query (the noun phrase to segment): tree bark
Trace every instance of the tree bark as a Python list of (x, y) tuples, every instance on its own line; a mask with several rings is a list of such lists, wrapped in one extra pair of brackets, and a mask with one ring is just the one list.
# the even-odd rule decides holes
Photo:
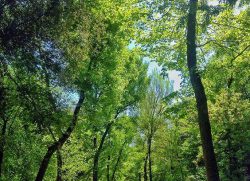
[(197, 67), (196, 46), (196, 20), (197, 6), (198, 0), (190, 0), (189, 5), (189, 9), (187, 25), (187, 61), (190, 77), (191, 82), (195, 95), (198, 113), (198, 118), (201, 138), (203, 151), (203, 155), (205, 163), (207, 177), (208, 181), (219, 181), (219, 175), (213, 145), (211, 131), (210, 123), (208, 113), (207, 100), (204, 88), (199, 74), (197, 71)]
[(62, 158), (61, 154), (60, 149), (57, 149), (57, 177), (56, 181), (62, 181)]
[(110, 181), (110, 154), (108, 157), (107, 171), (107, 181)]
[(115, 122), (113, 121), (112, 121), (109, 123), (108, 124), (104, 133), (102, 136), (100, 144), (94, 156), (93, 174), (93, 181), (98, 181), (98, 167), (99, 157), (102, 151), (103, 146), (106, 138), (111, 128), (113, 123)]
[(81, 92), (80, 95), (78, 102), (75, 108), (71, 122), (65, 133), (63, 133), (61, 137), (51, 145), (49, 146), (47, 151), (40, 165), (38, 173), (36, 177), (36, 181), (42, 181), (44, 177), (46, 171), (50, 160), (53, 154), (53, 153), (57, 151), (57, 149), (60, 149), (70, 136), (74, 129), (76, 125), (79, 112), (85, 98), (83, 92)]
[(249, 152), (246, 156), (245, 160), (246, 172), (246, 181), (250, 181), (250, 154)]
[(98, 168), (99, 154), (97, 157), (96, 153), (94, 157), (93, 170), (93, 181), (98, 181)]
[(117, 170), (120, 160), (122, 155), (123, 149), (126, 143), (126, 140), (125, 140), (119, 152), (118, 156), (114, 169), (112, 176), (112, 179), (110, 180), (114, 181), (115, 179), (115, 174)]
[(7, 119), (5, 119), (4, 118), (3, 123), (1, 134), (0, 150), (0, 179), (2, 175), (2, 167), (3, 163), (4, 153), (5, 139), (6, 141), (5, 137), (7, 126)]
[(106, 138), (111, 129), (111, 128), (114, 123), (114, 121), (118, 116), (120, 112), (118, 110), (114, 118), (114, 120), (108, 123), (106, 127), (106, 129), (102, 136), (100, 144), (94, 156), (93, 169), (93, 181), (98, 181), (98, 164), (100, 155), (102, 151), (103, 146)]
[(147, 173), (147, 163), (148, 157), (148, 153), (147, 153), (145, 158), (144, 159), (144, 181), (147, 181), (148, 180)]

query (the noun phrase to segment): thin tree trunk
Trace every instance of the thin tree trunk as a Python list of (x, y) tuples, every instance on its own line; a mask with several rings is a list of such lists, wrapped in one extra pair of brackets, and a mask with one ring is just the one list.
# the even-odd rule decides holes
[(122, 155), (123, 149), (126, 143), (126, 140), (125, 140), (119, 152), (118, 156), (114, 169), (112, 176), (112, 179), (110, 180), (114, 181), (115, 179), (115, 174), (117, 170), (120, 160)]
[[(102, 151), (103, 146), (106, 138), (111, 129), (111, 128), (114, 123), (114, 121), (118, 116), (120, 112), (118, 110), (115, 116), (114, 115), (114, 120), (113, 120), (107, 124), (106, 129), (102, 136), (100, 144), (94, 156), (93, 171), (93, 181), (98, 181), (98, 163), (100, 155)], [(122, 108), (121, 110), (123, 110)]]
[(145, 158), (144, 159), (144, 181), (147, 181), (148, 180), (147, 173), (147, 163), (148, 157), (148, 153), (147, 153)]
[(103, 146), (106, 138), (114, 122), (115, 121), (111, 121), (110, 124), (109, 122), (104, 133), (102, 136), (100, 144), (94, 156), (93, 169), (93, 181), (98, 181), (98, 167), (99, 157), (102, 151)]
[(46, 171), (50, 160), (54, 152), (56, 152), (57, 149), (60, 149), (70, 136), (74, 129), (76, 125), (79, 112), (85, 98), (83, 92), (81, 92), (80, 95), (78, 102), (75, 108), (71, 122), (65, 133), (63, 133), (61, 137), (51, 145), (49, 146), (47, 151), (40, 165), (38, 173), (36, 177), (36, 181), (42, 181), (44, 177)]
[(250, 181), (250, 154), (249, 152), (246, 156), (245, 160), (246, 170), (246, 181)]
[(5, 139), (6, 141), (5, 137), (7, 128), (7, 119), (4, 119), (3, 122), (3, 124), (1, 132), (1, 136), (0, 149), (0, 179), (2, 175), (2, 167), (3, 163), (4, 153)]
[(190, 77), (191, 82), (195, 95), (197, 105), (199, 125), (202, 144), (204, 161), (205, 161), (206, 172), (208, 181), (219, 181), (219, 175), (213, 145), (211, 131), (210, 123), (208, 113), (207, 100), (204, 88), (199, 74), (197, 71), (197, 67), (196, 46), (196, 20), (197, 6), (198, 0), (190, 0), (187, 27), (187, 61)]
[(108, 157), (107, 171), (107, 181), (111, 180), (110, 179), (110, 154)]
[(152, 137), (151, 135), (148, 139), (148, 154), (149, 168), (149, 180), (152, 181), (153, 181), (152, 170), (152, 164), (151, 153), (151, 149)]
[(62, 181), (62, 158), (61, 154), (60, 149), (57, 149), (57, 177), (56, 181)]
[(94, 161), (93, 165), (94, 163), (93, 170), (93, 181), (98, 181), (98, 166), (99, 156), (95, 155), (94, 157)]

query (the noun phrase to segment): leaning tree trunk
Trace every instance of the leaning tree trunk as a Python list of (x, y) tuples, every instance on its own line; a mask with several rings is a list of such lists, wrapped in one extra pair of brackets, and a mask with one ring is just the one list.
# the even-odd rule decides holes
[(93, 169), (93, 181), (98, 181), (98, 164), (100, 155), (102, 151), (103, 146), (106, 138), (114, 122), (115, 121), (111, 121), (110, 124), (109, 122), (104, 133), (102, 136), (100, 144), (94, 156)]
[(60, 149), (57, 149), (57, 176), (56, 181), (62, 181), (62, 163), (63, 165), (62, 161), (62, 157)]
[[(115, 116), (114, 115), (114, 120), (111, 121), (107, 124), (105, 132), (103, 134), (99, 145), (94, 156), (93, 171), (93, 181), (98, 181), (98, 164), (100, 155), (102, 151), (103, 146), (106, 138), (110, 131), (115, 120), (118, 116), (120, 112), (118, 110)], [(97, 141), (95, 137), (94, 142), (94, 147), (96, 147), (96, 143)], [(123, 110), (122, 108), (121, 110)]]
[(118, 168), (118, 166), (120, 162), (122, 155), (123, 150), (126, 143), (126, 140), (125, 140), (119, 152), (118, 157), (116, 163), (114, 167), (114, 169), (111, 180), (114, 181), (115, 179), (115, 175)]
[(79, 99), (74, 111), (71, 123), (70, 124), (65, 133), (63, 133), (61, 137), (51, 145), (48, 148), (47, 152), (44, 157), (40, 165), (38, 173), (35, 181), (42, 181), (44, 177), (50, 160), (53, 154), (54, 153), (59, 149), (60, 149), (70, 136), (74, 129), (76, 125), (79, 112), (85, 98), (83, 92), (81, 92), (80, 95)]
[(197, 71), (197, 67), (196, 46), (196, 20), (197, 6), (198, 0), (190, 0), (188, 17), (187, 28), (187, 61), (190, 77), (191, 82), (195, 95), (198, 113), (198, 118), (201, 138), (203, 151), (203, 155), (205, 163), (207, 177), (208, 181), (219, 181), (219, 175), (213, 145), (211, 131), (210, 123), (208, 113), (207, 100), (204, 88), (199, 74)]

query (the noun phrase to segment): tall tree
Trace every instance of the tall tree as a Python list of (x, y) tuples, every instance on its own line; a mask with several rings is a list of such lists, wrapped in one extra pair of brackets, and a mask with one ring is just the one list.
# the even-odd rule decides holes
[[(13, 0), (1, 0), (0, 9), (0, 180), (96, 180), (226, 180), (247, 180), (249, 176), (250, 131), (249, 112), (250, 101), (249, 72), (250, 39), (249, 20), (250, 13), (249, 0), (222, 0), (218, 1), (194, 0), (156, 0), (94, 0), (90, 1), (62, 0), (27, 0), (23, 1)], [(180, 86), (175, 86), (175, 93), (168, 79), (168, 74), (178, 81), (182, 79)], [(155, 66), (163, 72), (149, 74)], [(214, 152), (216, 153), (218, 168), (217, 167)]]
[[(164, 106), (162, 101), (164, 97), (168, 95), (170, 92), (170, 84), (168, 79), (165, 79), (155, 70), (150, 77), (151, 78), (149, 88), (148, 87), (147, 93), (145, 97), (141, 102), (140, 108), (139, 111), (140, 116), (139, 119), (139, 129), (143, 134), (147, 146), (145, 159), (144, 162), (144, 180), (147, 180), (147, 174), (149, 175), (149, 180), (151, 181), (153, 180), (152, 165), (152, 143), (154, 140), (155, 135), (159, 128), (165, 124), (164, 121), (164, 115), (163, 117), (164, 110)], [(147, 167), (148, 165), (149, 172), (147, 173)]]
[(39, 170), (36, 177), (36, 181), (42, 181), (44, 177), (46, 171), (49, 164), (49, 162), (53, 154), (59, 149), (60, 149), (70, 136), (74, 129), (76, 125), (78, 117), (79, 112), (85, 98), (83, 92), (81, 92), (79, 96), (79, 100), (76, 106), (72, 117), (72, 121), (71, 121), (69, 126), (59, 139), (49, 146), (47, 151), (40, 165)]
[(189, 10), (187, 24), (187, 60), (190, 78), (195, 95), (197, 106), (199, 125), (202, 144), (203, 152), (206, 168), (207, 177), (208, 181), (219, 181), (219, 174), (215, 155), (214, 150), (211, 132), (211, 128), (209, 118), (208, 111), (207, 100), (204, 88), (197, 68), (196, 45), (196, 22), (197, 6), (198, 0), (189, 0)]

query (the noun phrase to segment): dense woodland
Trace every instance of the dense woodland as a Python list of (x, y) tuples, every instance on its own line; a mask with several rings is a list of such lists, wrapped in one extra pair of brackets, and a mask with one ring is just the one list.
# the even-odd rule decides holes
[[(222, 0), (216, 1), (198, 0), (17, 0), (0, 0), (0, 181), (76, 181), (81, 180), (108, 181), (250, 181), (250, 24), (250, 0)], [(180, 87), (175, 89), (176, 81), (168, 77), (171, 71), (178, 72), (181, 82)], [(153, 61), (159, 66), (151, 66)]]

